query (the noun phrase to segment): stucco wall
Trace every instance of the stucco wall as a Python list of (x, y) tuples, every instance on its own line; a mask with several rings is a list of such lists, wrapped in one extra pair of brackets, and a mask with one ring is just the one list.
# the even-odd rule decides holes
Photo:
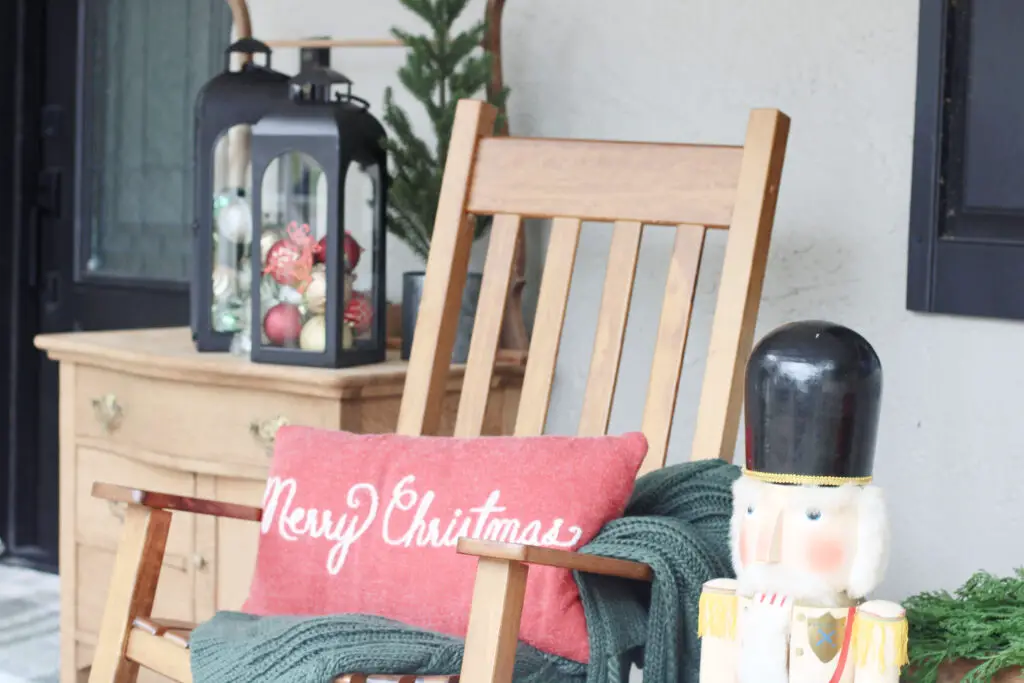
[[(1024, 561), (1020, 541), (1024, 509), (1018, 502), (1024, 456), (1024, 431), (1017, 398), (1024, 384), (1024, 363), (1017, 361), (1024, 343), (1024, 324), (910, 314), (904, 307), (906, 250), (916, 60), (917, 0), (863, 0), (859, 2), (732, 0), (508, 0), (505, 55), (512, 126), (517, 134), (676, 141), (741, 142), (750, 107), (780, 107), (793, 121), (757, 335), (793, 319), (823, 317), (855, 327), (875, 345), (885, 367), (884, 403), (875, 472), (890, 501), (894, 542), (890, 572), (879, 596), (898, 599), (916, 590), (955, 586), (978, 567), (1004, 573)], [(596, 227), (582, 242), (548, 431), (571, 433), (580, 407), (610, 231)], [(396, 0), (252, 0), (256, 31), (264, 39), (329, 34), (338, 37), (380, 36), (394, 23), (411, 24)], [(612, 430), (638, 428), (671, 236), (664, 229), (650, 229), (645, 236)], [(725, 235), (712, 233), (704, 263), (670, 455), (673, 462), (687, 458)], [(356, 81), (358, 91), (378, 106), (402, 59), (399, 50), (336, 50), (334, 63)], [(392, 295), (398, 296), (400, 271), (416, 265), (396, 246), (392, 246)], [(274, 62), (287, 70), (297, 59), (281, 51)], [(473, 0), (472, 10), (482, 12), (482, 0)]]

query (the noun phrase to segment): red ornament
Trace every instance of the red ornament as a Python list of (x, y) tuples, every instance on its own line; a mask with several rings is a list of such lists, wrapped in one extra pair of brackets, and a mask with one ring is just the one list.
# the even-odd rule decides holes
[(363, 249), (351, 234), (346, 231), (344, 244), (345, 258), (349, 269), (354, 269), (358, 263)]
[(370, 302), (366, 296), (358, 292), (353, 294), (346, 308), (344, 316), (344, 322), (351, 324), (354, 328), (356, 333), (361, 335), (369, 332), (373, 322), (373, 308)]
[[(364, 250), (350, 233), (345, 232), (344, 251), (346, 263), (349, 270), (354, 269), (360, 260), (361, 255)], [(326, 234), (313, 248), (313, 257), (315, 263), (326, 263), (327, 241)]]
[(294, 268), (300, 258), (301, 249), (285, 237), (273, 244), (267, 253), (265, 268), (265, 273), (270, 274), (273, 279), (282, 285), (291, 286), (295, 280)]
[(287, 228), (288, 237), (280, 240), (271, 246), (268, 251), (263, 273), (268, 274), (281, 285), (296, 287), (301, 293), (310, 282), (315, 252), (317, 246), (310, 234), (308, 225), (299, 225), (293, 221)]
[(302, 320), (299, 308), (295, 305), (282, 302), (270, 308), (265, 315), (263, 323), (264, 330), (270, 343), (277, 346), (288, 346), (295, 345), (300, 336), (302, 328)]
[(313, 253), (314, 263), (326, 263), (327, 236), (326, 235), (317, 242), (313, 249)]

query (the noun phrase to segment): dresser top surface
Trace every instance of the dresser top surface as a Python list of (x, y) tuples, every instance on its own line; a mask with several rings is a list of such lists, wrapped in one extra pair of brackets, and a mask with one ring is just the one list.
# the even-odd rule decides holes
[[(216, 376), (290, 382), (310, 386), (343, 389), (375, 384), (404, 383), (407, 365), (395, 352), (383, 363), (336, 369), (315, 368), (277, 364), (255, 363), (246, 358), (226, 353), (196, 352), (188, 327), (130, 330), (98, 331), (37, 335), (34, 341), (36, 347), (47, 352), (50, 358), (56, 360), (154, 370), (192, 376), (216, 383)], [(522, 376), (523, 368), (499, 363), (495, 369), (495, 376)], [(449, 378), (456, 379), (464, 374), (464, 366), (452, 365)]]

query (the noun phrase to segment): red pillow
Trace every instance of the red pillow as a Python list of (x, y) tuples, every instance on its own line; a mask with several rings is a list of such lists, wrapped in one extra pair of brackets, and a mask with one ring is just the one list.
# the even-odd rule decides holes
[[(622, 515), (648, 444), (640, 432), (616, 437), (483, 437), (474, 439), (355, 434), (292, 426), (279, 429), (265, 499), (256, 570), (244, 610), (257, 615), (357, 613), (373, 614), (437, 632), (465, 637), (477, 560), (455, 552), (456, 539), (461, 536), (574, 550), (589, 542), (605, 523)], [(534, 565), (530, 569), (519, 639), (541, 650), (582, 662), (588, 661), (589, 647), (584, 612), (571, 571)]]

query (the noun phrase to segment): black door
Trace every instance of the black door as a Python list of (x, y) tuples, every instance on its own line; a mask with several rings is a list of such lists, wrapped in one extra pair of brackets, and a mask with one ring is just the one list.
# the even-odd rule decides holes
[(188, 325), (189, 231), (193, 210), (192, 108), (198, 88), (221, 68), (230, 37), (230, 10), (221, 0), (18, 0), (23, 35), (21, 68), (23, 157), (18, 167), (24, 186), (15, 253), (19, 272), (12, 300), (18, 322), (12, 359), (6, 495), (0, 529), (7, 555), (47, 569), (56, 567), (58, 517), (57, 366), (32, 347), (35, 333)]

